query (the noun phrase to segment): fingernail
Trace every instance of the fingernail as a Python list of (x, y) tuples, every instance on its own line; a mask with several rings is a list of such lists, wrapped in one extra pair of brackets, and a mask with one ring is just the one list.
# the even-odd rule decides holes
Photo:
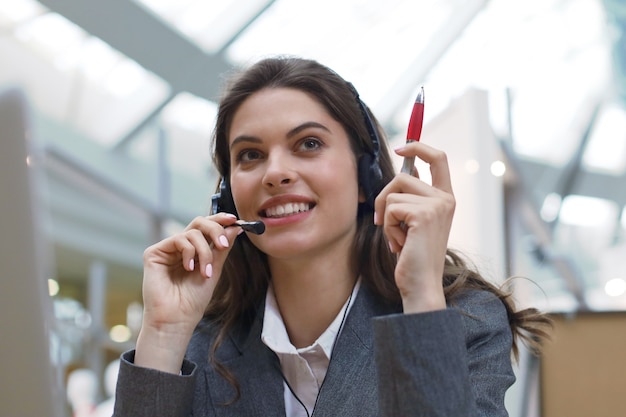
[(388, 242), (389, 248), (391, 252), (391, 253), (395, 253), (393, 246), (391, 242)]
[(236, 216), (234, 214), (230, 213), (225, 213), (226, 217), (232, 218), (236, 218)]
[(194, 259), (190, 259), (189, 264), (189, 270), (193, 271), (194, 269)]
[(237, 235), (239, 235), (243, 233), (244, 231), (244, 229), (240, 227), (237, 233)]
[(205, 269), (205, 273), (208, 278), (212, 277), (212, 264), (207, 264), (206, 268)]
[(375, 225), (378, 224), (378, 215), (376, 211), (374, 211), (373, 220), (373, 221)]
[(229, 246), (229, 243), (227, 237), (223, 235), (220, 235), (218, 239), (222, 246), (227, 247)]

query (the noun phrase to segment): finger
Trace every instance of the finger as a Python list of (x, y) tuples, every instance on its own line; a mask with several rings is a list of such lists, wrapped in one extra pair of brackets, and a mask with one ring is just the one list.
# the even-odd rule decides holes
[(164, 247), (167, 245), (169, 240), (172, 243), (174, 250), (180, 254), (183, 269), (184, 269), (190, 272), (196, 270), (196, 249), (193, 244), (187, 237), (185, 234), (178, 234), (167, 239), (162, 242)]
[(235, 215), (228, 213), (218, 213), (218, 214), (207, 216), (197, 216), (186, 226), (185, 231), (193, 229), (204, 229), (207, 225), (214, 224), (224, 226), (229, 225), (235, 223), (237, 219)]
[(384, 233), (388, 240), (390, 248), (394, 253), (400, 252), (404, 246), (407, 238), (407, 229), (403, 219), (406, 217), (406, 211), (411, 208), (411, 204), (401, 203), (388, 204), (385, 214), (384, 223)]
[(223, 234), (220, 235), (220, 245), (213, 245), (211, 269), (212, 267), (213, 277), (218, 277), (221, 273), (222, 267), (231, 249), (236, 238), (243, 230), (239, 228), (229, 228), (223, 230)]
[(432, 178), (432, 186), (447, 192), (453, 193), (449, 166), (446, 153), (442, 151), (420, 142), (412, 142), (394, 150), (399, 156), (416, 156), (430, 165), (430, 169)]
[[(195, 230), (199, 231), (203, 235), (205, 240), (212, 244), (217, 248), (222, 249), (229, 247), (231, 243), (225, 234), (225, 227), (235, 223), (237, 218), (227, 213), (221, 213), (217, 215), (204, 217), (196, 217), (186, 228), (184, 233), (188, 233)], [(193, 236), (197, 236), (194, 232)]]
[(198, 268), (201, 274), (206, 278), (210, 278), (212, 275), (212, 268), (213, 256), (212, 251), (213, 243), (209, 241), (201, 231), (197, 229), (194, 229), (187, 232), (186, 233), (187, 238), (194, 248), (196, 257), (198, 262)]
[(417, 178), (405, 173), (398, 173), (381, 191), (375, 200), (374, 206), (375, 212), (375, 225), (382, 225), (385, 214), (386, 207), (391, 203), (396, 202), (400, 199), (415, 195), (433, 196), (439, 191)]

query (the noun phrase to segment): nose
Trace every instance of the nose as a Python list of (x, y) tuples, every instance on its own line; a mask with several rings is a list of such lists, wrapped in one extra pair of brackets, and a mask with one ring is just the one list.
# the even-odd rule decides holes
[(263, 186), (270, 188), (274, 188), (289, 185), (295, 181), (296, 175), (291, 162), (288, 156), (281, 153), (274, 153), (268, 157), (266, 168), (263, 179)]

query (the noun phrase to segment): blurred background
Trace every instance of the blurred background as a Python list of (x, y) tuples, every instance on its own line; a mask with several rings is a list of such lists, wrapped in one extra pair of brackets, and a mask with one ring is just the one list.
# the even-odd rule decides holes
[[(411, 108), (419, 87), (425, 86), (425, 125), (422, 140), (449, 153), (458, 205), (450, 245), (466, 252), (497, 283), (515, 275), (512, 288), (520, 306), (535, 306), (563, 317), (617, 315), (626, 308), (626, 181), (626, 4), (619, 0), (356, 0), (301, 2), (294, 0), (0, 0), (0, 90), (18, 88), (27, 98), (30, 131), (42, 176), (37, 186), (42, 233), (52, 261), (44, 272), (51, 305), (48, 323), (51, 357), (66, 391), (78, 370), (94, 386), (82, 394), (92, 405), (104, 402), (113, 395), (107, 387), (106, 367), (133, 345), (141, 322), (142, 252), (148, 245), (181, 228), (196, 215), (207, 214), (217, 178), (210, 159), (208, 146), (222, 83), (230, 71), (272, 54), (292, 54), (319, 60), (353, 83), (386, 129), (391, 147), (404, 141)], [(516, 369), (518, 380), (507, 399), (511, 416), (548, 415), (545, 366), (525, 353)], [(11, 292), (19, 282), (2, 277), (2, 292)], [(70, 414), (74, 405), (67, 396), (65, 407)]]

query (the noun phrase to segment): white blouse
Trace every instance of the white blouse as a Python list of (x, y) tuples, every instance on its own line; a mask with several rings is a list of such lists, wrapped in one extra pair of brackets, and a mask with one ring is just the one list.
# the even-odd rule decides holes
[(278, 355), (284, 379), (284, 396), (286, 415), (292, 417), (307, 417), (312, 414), (317, 398), (320, 389), (328, 368), (334, 343), (341, 330), (346, 317), (356, 297), (360, 284), (360, 280), (358, 280), (349, 298), (331, 324), (313, 344), (304, 348), (296, 349), (289, 339), (284, 322), (280, 313), (271, 284), (267, 290), (263, 327), (261, 335), (262, 341)]

